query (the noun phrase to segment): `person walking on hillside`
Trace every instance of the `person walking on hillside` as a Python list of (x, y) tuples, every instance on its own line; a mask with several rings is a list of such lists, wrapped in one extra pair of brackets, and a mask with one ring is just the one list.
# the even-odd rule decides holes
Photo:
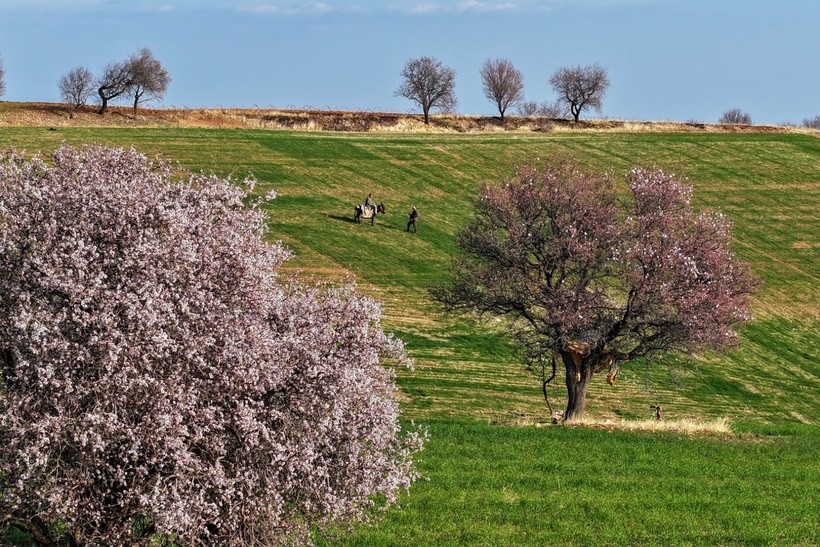
[(417, 209), (414, 204), (411, 211), (409, 215), (409, 220), (407, 226), (407, 230), (409, 233), (411, 225), (413, 228), (413, 232), (417, 234), (416, 222), (417, 216), (418, 218), (418, 213)]

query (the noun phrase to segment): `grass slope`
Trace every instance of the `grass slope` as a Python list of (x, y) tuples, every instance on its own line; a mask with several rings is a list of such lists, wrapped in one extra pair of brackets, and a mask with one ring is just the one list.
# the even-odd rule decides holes
[[(431, 443), (423, 456), (422, 466), (429, 480), (415, 485), (410, 496), (379, 525), (362, 529), (352, 538), (346, 538), (345, 544), (358, 546), (389, 545), (644, 545), (648, 546), (735, 545), (817, 545), (820, 540), (820, 471), (814, 450), (820, 441), (817, 430), (801, 426), (778, 438), (752, 436), (732, 441), (719, 438), (682, 439), (678, 436), (564, 428), (524, 428), (494, 427), (472, 422), (431, 422), (432, 439), (447, 439)], [(323, 545), (337, 545), (340, 538), (330, 536)]]
[[(820, 141), (812, 136), (775, 134), (696, 134), (590, 133), (543, 135), (421, 135), (401, 136), (225, 130), (131, 129), (77, 129), (7, 128), (0, 135), (0, 144), (48, 151), (63, 142), (133, 145), (143, 152), (171, 157), (186, 167), (242, 177), (252, 172), (261, 182), (260, 192), (274, 187), (281, 196), (269, 206), (272, 235), (285, 241), (296, 253), (289, 265), (305, 274), (334, 278), (353, 275), (363, 289), (386, 302), (386, 325), (405, 340), (418, 365), (413, 373), (401, 373), (400, 384), (408, 396), (407, 414), (423, 419), (447, 413), (500, 421), (523, 413), (535, 416), (545, 413), (536, 385), (516, 361), (511, 349), (490, 325), (477, 325), (472, 319), (443, 316), (430, 301), (425, 288), (445, 279), (456, 229), (468, 220), (479, 181), (498, 179), (518, 160), (552, 154), (574, 154), (593, 169), (611, 169), (620, 174), (635, 165), (655, 165), (687, 175), (695, 186), (696, 206), (720, 208), (735, 221), (736, 250), (765, 281), (755, 300), (756, 321), (744, 328), (741, 348), (724, 355), (670, 358), (658, 363), (625, 366), (621, 384), (612, 389), (601, 382), (594, 384), (588, 411), (607, 417), (645, 418), (650, 404), (661, 403), (669, 417), (729, 416), (734, 419), (820, 421), (819, 319), (820, 237), (817, 209), (820, 199)], [(370, 191), (389, 208), (373, 227), (351, 223), (352, 209)], [(421, 212), (418, 235), (405, 233), (406, 214), (414, 203)], [(553, 397), (559, 401), (563, 393), (556, 387)]]
[[(430, 481), (418, 484), (404, 505), (377, 528), (364, 530), (349, 541), (357, 544), (540, 544), (550, 541), (563, 544), (818, 543), (818, 479), (820, 465), (813, 453), (819, 441), (817, 425), (778, 429), (766, 441), (690, 439), (671, 434), (651, 434), (495, 425), (547, 418), (537, 383), (519, 364), (495, 322), (480, 324), (471, 318), (444, 315), (430, 300), (426, 288), (445, 279), (456, 230), (470, 218), (471, 202), (481, 181), (499, 179), (515, 161), (555, 154), (574, 154), (591, 168), (623, 173), (632, 166), (658, 166), (690, 177), (697, 207), (720, 208), (735, 221), (736, 252), (765, 280), (753, 303), (756, 320), (743, 328), (740, 348), (723, 355), (682, 356), (626, 366), (615, 388), (594, 381), (587, 412), (601, 418), (647, 418), (652, 404), (662, 404), (667, 418), (705, 418), (725, 416), (740, 424), (820, 423), (820, 221), (820, 138), (794, 134), (582, 133), (475, 135), (398, 135), (270, 132), (241, 130), (82, 128), (3, 128), (0, 145), (47, 151), (63, 142), (134, 146), (145, 153), (166, 155), (188, 168), (242, 177), (251, 172), (261, 181), (260, 193), (274, 187), (281, 196), (270, 205), (271, 234), (295, 250), (289, 268), (322, 279), (356, 278), (360, 288), (385, 302), (385, 326), (403, 338), (417, 365), (414, 371), (398, 371), (406, 416), (431, 424), (432, 438), (421, 464)], [(352, 224), (352, 207), (371, 192), (389, 208), (374, 226)], [(411, 204), (420, 207), (418, 235), (403, 231)], [(552, 389), (553, 404), (561, 405), (562, 389)]]

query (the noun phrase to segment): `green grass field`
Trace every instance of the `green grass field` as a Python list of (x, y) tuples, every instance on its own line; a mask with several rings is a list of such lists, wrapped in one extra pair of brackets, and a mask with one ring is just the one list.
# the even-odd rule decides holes
[[(385, 326), (405, 340), (416, 369), (397, 373), (407, 418), (428, 424), (432, 436), (419, 464), (427, 479), (416, 484), (402, 504), (376, 525), (327, 540), (327, 544), (380, 545), (565, 545), (820, 544), (820, 329), (820, 138), (794, 134), (627, 133), (601, 132), (476, 135), (394, 135), (274, 132), (244, 130), (72, 128), (2, 128), (0, 146), (49, 151), (63, 142), (129, 146), (176, 160), (186, 168), (242, 178), (252, 172), (260, 182), (259, 192), (276, 189), (280, 196), (268, 206), (272, 239), (281, 239), (295, 252), (287, 269), (318, 279), (355, 279), (361, 290), (385, 302)], [(719, 437), (509, 425), (544, 421), (549, 417), (537, 381), (523, 368), (495, 322), (444, 314), (430, 299), (426, 288), (446, 279), (455, 231), (468, 220), (479, 183), (509, 174), (512, 163), (556, 154), (572, 154), (590, 168), (624, 173), (632, 166), (655, 166), (687, 176), (695, 188), (695, 206), (721, 209), (735, 221), (736, 251), (764, 281), (754, 300), (755, 320), (743, 328), (741, 347), (724, 355), (672, 356), (659, 362), (627, 364), (616, 387), (594, 380), (586, 412), (597, 418), (648, 419), (652, 404), (662, 404), (666, 420), (729, 417), (737, 434)], [(388, 208), (373, 226), (352, 224), (353, 207), (370, 192)], [(404, 226), (412, 203), (419, 207), (419, 234), (407, 234)], [(559, 384), (550, 392), (554, 406), (561, 407), (563, 394)]]

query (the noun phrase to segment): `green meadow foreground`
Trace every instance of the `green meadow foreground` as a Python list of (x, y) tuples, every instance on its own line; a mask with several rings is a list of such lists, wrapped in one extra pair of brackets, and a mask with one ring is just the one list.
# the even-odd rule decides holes
[[(820, 138), (797, 134), (631, 133), (599, 132), (474, 135), (400, 135), (278, 132), (252, 130), (79, 128), (5, 128), (0, 133), (0, 146), (50, 152), (62, 142), (133, 146), (145, 154), (168, 156), (186, 168), (242, 178), (251, 173), (260, 181), (260, 194), (275, 188), (280, 196), (268, 206), (271, 237), (282, 240), (295, 252), (287, 270), (321, 280), (355, 279), (361, 290), (385, 302), (385, 327), (403, 339), (416, 364), (413, 371), (397, 370), (405, 417), (426, 424), (432, 435), (419, 463), (426, 480), (416, 483), (401, 505), (375, 525), (320, 541), (358, 545), (725, 544), (820, 545), (820, 288)], [(625, 366), (615, 387), (593, 379), (586, 414), (599, 421), (649, 419), (652, 405), (662, 405), (666, 421), (728, 418), (733, 432), (690, 436), (676, 433), (622, 431), (614, 428), (541, 427), (551, 419), (536, 379), (523, 368), (497, 326), (466, 317), (444, 315), (431, 300), (426, 288), (445, 280), (457, 229), (468, 221), (479, 183), (506, 175), (514, 162), (556, 154), (577, 156), (587, 167), (624, 174), (631, 166), (658, 167), (686, 175), (694, 186), (695, 206), (719, 208), (735, 221), (736, 252), (764, 281), (754, 301), (755, 320), (741, 329), (741, 347), (726, 354), (679, 357)], [(373, 226), (352, 224), (353, 208), (370, 192), (388, 208)], [(414, 203), (420, 211), (417, 235), (405, 232), (408, 212)], [(558, 379), (549, 393), (554, 408), (562, 408), (564, 392)]]

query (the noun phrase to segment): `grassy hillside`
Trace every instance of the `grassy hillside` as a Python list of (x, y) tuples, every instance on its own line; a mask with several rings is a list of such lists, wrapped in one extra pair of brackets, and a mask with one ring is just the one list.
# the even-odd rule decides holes
[[(599, 416), (646, 417), (651, 404), (662, 404), (668, 417), (726, 416), (749, 421), (820, 421), (820, 282), (820, 223), (817, 211), (820, 200), (820, 139), (803, 135), (767, 134), (692, 134), (592, 133), (529, 135), (424, 135), (400, 136), (189, 129), (79, 129), (7, 128), (0, 135), (0, 144), (35, 150), (51, 150), (61, 142), (133, 145), (143, 152), (167, 156), (190, 168), (243, 177), (252, 172), (261, 182), (260, 192), (274, 187), (281, 195), (270, 207), (271, 236), (284, 240), (296, 253), (289, 266), (306, 274), (335, 278), (353, 275), (363, 289), (386, 302), (387, 325), (404, 339), (417, 364), (415, 372), (400, 374), (400, 384), (408, 397), (407, 414), (420, 419), (451, 413), (499, 422), (522, 416), (544, 417), (545, 408), (536, 383), (527, 375), (493, 325), (479, 325), (470, 318), (444, 316), (430, 301), (426, 288), (445, 279), (456, 230), (469, 219), (478, 183), (505, 175), (515, 161), (553, 154), (575, 154), (593, 169), (610, 169), (621, 174), (633, 165), (658, 166), (688, 176), (695, 187), (696, 206), (720, 208), (735, 221), (736, 251), (765, 282), (755, 298), (755, 321), (744, 328), (741, 348), (728, 354), (676, 358), (624, 367), (622, 382), (613, 389), (598, 381), (590, 393), (589, 412)], [(370, 192), (387, 206), (388, 214), (378, 219), (376, 227), (352, 224), (352, 208)], [(418, 235), (405, 233), (406, 215), (413, 203), (421, 212)], [(558, 386), (552, 394), (559, 403), (563, 394)]]
[[(820, 469), (815, 456), (820, 437), (817, 428), (780, 430), (781, 437), (751, 437), (731, 440), (716, 438), (684, 439), (674, 436), (563, 428), (529, 428), (491, 427), (473, 422), (431, 422), (432, 439), (422, 458), (429, 481), (417, 485), (400, 509), (391, 510), (386, 521), (345, 538), (344, 544), (357, 546), (454, 545), (506, 546), (580, 545), (682, 546), (705, 545), (820, 545)], [(321, 545), (336, 545), (341, 542), (333, 536)]]
[[(134, 146), (145, 153), (166, 155), (188, 168), (242, 177), (252, 172), (261, 182), (259, 192), (275, 188), (281, 196), (269, 205), (271, 235), (294, 249), (290, 269), (315, 278), (355, 279), (362, 290), (385, 302), (385, 326), (404, 339), (417, 368), (397, 374), (407, 416), (430, 424), (433, 437), (421, 463), (429, 481), (416, 485), (404, 508), (391, 512), (386, 522), (353, 538), (359, 544), (544, 544), (578, 544), (819, 543), (820, 466), (815, 453), (819, 441), (817, 425), (820, 415), (820, 138), (794, 134), (628, 133), (602, 132), (478, 135), (393, 135), (188, 129), (58, 128), (3, 128), (0, 145), (47, 151), (63, 142)], [(591, 389), (587, 412), (598, 418), (647, 418), (652, 404), (662, 404), (667, 419), (729, 417), (747, 436), (692, 440), (675, 435), (502, 426), (546, 420), (547, 413), (538, 384), (519, 363), (495, 322), (479, 323), (470, 317), (445, 316), (429, 298), (426, 287), (445, 279), (457, 228), (468, 220), (478, 183), (508, 174), (511, 163), (552, 154), (574, 154), (590, 167), (622, 174), (632, 166), (658, 166), (687, 176), (695, 187), (695, 206), (720, 208), (735, 221), (736, 251), (765, 282), (754, 299), (755, 320), (743, 328), (741, 347), (724, 355), (674, 356), (659, 362), (626, 365), (614, 389), (598, 378)], [(373, 226), (352, 224), (353, 207), (370, 192), (388, 208)], [(419, 207), (419, 234), (405, 233), (406, 218), (412, 203)], [(550, 394), (559, 408), (563, 394), (559, 384)]]

